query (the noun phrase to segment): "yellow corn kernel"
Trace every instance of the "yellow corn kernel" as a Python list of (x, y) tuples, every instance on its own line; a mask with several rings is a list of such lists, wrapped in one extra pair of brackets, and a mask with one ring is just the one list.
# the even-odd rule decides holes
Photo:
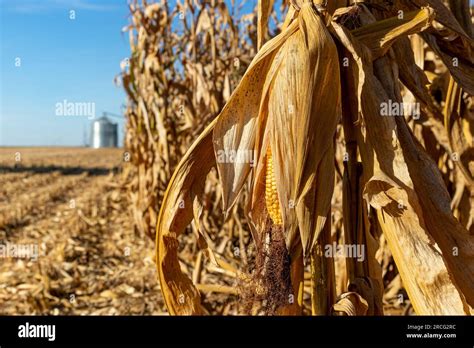
[(278, 225), (282, 225), (282, 216), (279, 203), (278, 195), (275, 178), (273, 167), (273, 160), (271, 150), (268, 146), (266, 163), (265, 194), (266, 206), (270, 217), (274, 224)]

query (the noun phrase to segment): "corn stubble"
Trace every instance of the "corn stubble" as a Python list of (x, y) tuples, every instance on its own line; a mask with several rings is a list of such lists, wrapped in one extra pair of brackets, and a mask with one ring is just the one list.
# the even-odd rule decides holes
[[(474, 275), (472, 129), (472, 101), (474, 70), (472, 23), (464, 14), (469, 1), (413, 0), (373, 0), (354, 4), (350, 1), (331, 1), (326, 8), (323, 1), (290, 1), (280, 32), (269, 40), (268, 21), (272, 16), (273, 1), (259, 1), (256, 44), (258, 51), (235, 89), (218, 113), (188, 148), (167, 184), (156, 226), (156, 260), (162, 292), (170, 314), (205, 314), (210, 312), (202, 303), (201, 292), (180, 265), (180, 237), (194, 219), (200, 248), (217, 269), (229, 270), (229, 265), (214, 247), (202, 222), (210, 187), (205, 182), (216, 170), (226, 221), (247, 221), (254, 247), (254, 268), (248, 272), (231, 269), (237, 280), (245, 285), (241, 295), (252, 293), (249, 314), (383, 315), (385, 296), (394, 283), (387, 280), (389, 258), (396, 264), (401, 282), (417, 314), (472, 314), (474, 304)], [(365, 252), (361, 260), (348, 257), (341, 263), (323, 251), (334, 242), (344, 245), (363, 245)], [(420, 103), (420, 115), (381, 116), (382, 104)], [(219, 161), (221, 153), (253, 153), (254, 161)], [(235, 206), (245, 207), (245, 213), (235, 214)]]

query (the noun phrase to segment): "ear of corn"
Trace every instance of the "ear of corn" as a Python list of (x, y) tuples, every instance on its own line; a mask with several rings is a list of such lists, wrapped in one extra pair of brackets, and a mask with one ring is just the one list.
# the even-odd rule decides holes
[(170, 313), (176, 315), (204, 314), (205, 310), (200, 304), (200, 293), (189, 278), (181, 271), (178, 256), (178, 238), (193, 218), (193, 203), (202, 194), (203, 182), (213, 165), (217, 165), (223, 187), (224, 210), (228, 212), (236, 200), (250, 170), (250, 163), (224, 162), (215, 162), (216, 154), (220, 151), (236, 153), (253, 149), (254, 130), (262, 89), (255, 81), (264, 81), (269, 68), (269, 64), (273, 54), (298, 27), (295, 22), (279, 35), (268, 42), (259, 52), (253, 60), (238, 86), (221, 112), (191, 146), (177, 166), (164, 195), (156, 229), (156, 261), (161, 287), (166, 305)]
[(274, 173), (272, 153), (269, 147), (266, 154), (266, 167), (265, 190), (265, 200), (268, 213), (274, 224), (279, 225), (283, 224), (282, 218), (278, 196), (275, 177)]
[[(297, 22), (293, 22), (279, 35), (267, 42), (257, 54), (231, 97), (217, 118), (213, 135), (214, 149), (217, 158), (220, 153), (230, 153), (243, 154), (253, 152), (256, 137), (255, 133), (259, 123), (259, 111), (266, 77), (269, 72), (274, 54), (298, 28)], [(222, 187), (224, 211), (228, 213), (235, 202), (252, 168), (250, 161), (217, 161), (217, 167)]]
[(339, 57), (333, 40), (325, 25), (324, 21), (309, 2), (300, 2), (301, 6), (297, 19), (300, 29), (287, 40), (280, 50), (280, 61), (276, 58), (273, 65), (277, 67), (268, 94), (268, 111), (267, 132), (272, 152), (273, 166), (284, 227), (287, 247), (291, 254), (302, 251), (306, 255), (313, 246), (326, 220), (333, 191), (334, 167), (332, 158), (333, 150), (333, 138), (340, 115)]

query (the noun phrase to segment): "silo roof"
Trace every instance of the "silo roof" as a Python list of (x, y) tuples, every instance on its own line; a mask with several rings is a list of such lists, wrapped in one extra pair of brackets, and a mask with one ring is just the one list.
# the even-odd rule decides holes
[(103, 116), (99, 117), (99, 118), (95, 120), (95, 122), (106, 123), (111, 124), (115, 124), (115, 123), (111, 121), (108, 117), (104, 116)]

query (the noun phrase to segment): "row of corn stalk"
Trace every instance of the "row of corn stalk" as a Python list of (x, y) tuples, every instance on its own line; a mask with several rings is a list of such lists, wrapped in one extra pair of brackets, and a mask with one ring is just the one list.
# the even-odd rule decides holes
[(175, 167), (192, 141), (217, 113), (229, 97), (232, 90), (249, 62), (252, 46), (247, 37), (243, 37), (234, 18), (230, 14), (232, 9), (216, 1), (186, 1), (178, 2), (161, 1), (153, 3), (135, 1), (130, 5), (131, 23), (125, 29), (130, 36), (131, 57), (122, 63), (122, 82), (128, 98), (126, 114), (127, 119), (126, 148), (130, 155), (130, 191), (135, 224), (143, 232), (154, 238), (157, 215), (165, 189)]

